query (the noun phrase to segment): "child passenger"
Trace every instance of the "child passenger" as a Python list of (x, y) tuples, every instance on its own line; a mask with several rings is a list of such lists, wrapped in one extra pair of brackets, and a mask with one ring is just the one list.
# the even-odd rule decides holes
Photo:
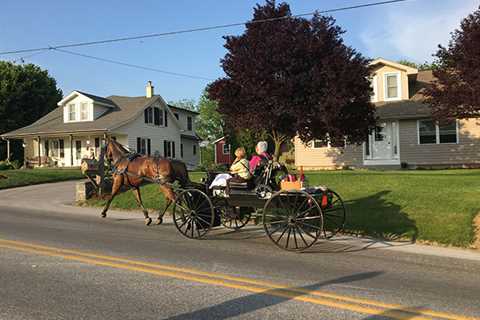
[(232, 175), (231, 182), (245, 182), (252, 177), (249, 166), (249, 162), (246, 158), (246, 150), (242, 147), (240, 147), (235, 150), (235, 154), (236, 158), (230, 167), (230, 171)]

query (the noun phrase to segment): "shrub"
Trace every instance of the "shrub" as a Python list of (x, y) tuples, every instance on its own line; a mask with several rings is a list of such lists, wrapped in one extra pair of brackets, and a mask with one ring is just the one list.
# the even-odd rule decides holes
[(14, 169), (13, 165), (8, 161), (0, 161), (0, 170), (7, 170)]

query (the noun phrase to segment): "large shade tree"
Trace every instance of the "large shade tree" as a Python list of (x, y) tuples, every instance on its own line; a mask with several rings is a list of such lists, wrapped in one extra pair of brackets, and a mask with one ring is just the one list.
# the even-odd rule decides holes
[[(253, 19), (246, 26), (245, 32), (239, 36), (225, 36), (225, 47), (228, 51), (221, 63), (226, 76), (215, 81), (208, 88), (209, 97), (219, 102), (219, 112), (223, 115), (227, 129), (234, 130), (245, 128), (259, 132), (267, 131), (275, 144), (275, 155), (278, 159), (281, 144), (297, 135), (305, 143), (314, 139), (329, 140), (332, 145), (343, 145), (346, 138), (349, 143), (362, 143), (365, 139), (368, 131), (375, 123), (374, 107), (370, 102), (371, 89), (370, 88), (368, 60), (342, 41), (343, 30), (335, 22), (333, 18), (315, 14), (312, 19), (292, 17), (288, 4), (282, 3), (277, 6), (274, 1), (268, 0), (265, 5), (257, 5), (254, 9)], [(271, 21), (257, 23), (265, 18)]]
[[(55, 79), (50, 76), (46, 70), (43, 70), (38, 66), (32, 64), (20, 65), (4, 61), (0, 61), (0, 133), (3, 133), (14, 130), (32, 123), (55, 108), (58, 101), (62, 100), (62, 92), (57, 87)], [(12, 150), (17, 159), (22, 156), (20, 143), (13, 143)], [(0, 153), (5, 157), (5, 144), (0, 145)]]
[(452, 37), (447, 47), (440, 46), (436, 54), (436, 67), (432, 73), (437, 79), (434, 83), (426, 92), (428, 97), (425, 102), (432, 106), (432, 115), (438, 120), (444, 122), (455, 119), (474, 117), (480, 117), (480, 79), (478, 70), (480, 70), (480, 9), (478, 9), (463, 20), (460, 27), (452, 33)]

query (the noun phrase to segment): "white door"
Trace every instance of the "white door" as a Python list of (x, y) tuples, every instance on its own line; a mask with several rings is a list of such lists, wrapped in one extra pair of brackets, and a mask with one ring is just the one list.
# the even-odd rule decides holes
[(75, 166), (79, 166), (81, 165), (82, 153), (82, 141), (80, 140), (74, 140), (74, 145), (72, 149), (74, 153), (73, 155), (74, 165)]
[(393, 145), (392, 140), (393, 142), (392, 122), (381, 122), (383, 123), (378, 123), (376, 128), (373, 134), (372, 140), (372, 159), (383, 159), (387, 160), (389, 159), (393, 159)]

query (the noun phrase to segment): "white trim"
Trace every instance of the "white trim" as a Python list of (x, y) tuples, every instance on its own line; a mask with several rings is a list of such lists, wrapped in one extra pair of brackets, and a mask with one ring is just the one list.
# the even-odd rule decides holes
[(371, 97), (371, 102), (378, 102), (378, 76), (376, 75), (374, 75), (371, 81), (372, 85), (373, 95)]
[(412, 74), (416, 74), (418, 73), (418, 69), (391, 61), (382, 58), (378, 58), (369, 63), (372, 65), (381, 64), (389, 66), (406, 71), (408, 75)]
[(212, 142), (214, 144), (215, 144), (224, 139), (225, 137), (226, 136), (222, 136), (222, 137)]
[[(225, 155), (230, 155), (231, 151), (231, 145), (227, 143), (224, 143), (222, 146), (222, 154)], [(228, 151), (226, 154), (225, 151), (225, 146), (228, 146)]]
[[(388, 73), (384, 73), (383, 79), (384, 89), (384, 101), (397, 101), (402, 99), (402, 95), (401, 76), (401, 72), (386, 72)], [(388, 98), (388, 86), (387, 77), (392, 75), (396, 75), (397, 77), (397, 97), (392, 98)]]

